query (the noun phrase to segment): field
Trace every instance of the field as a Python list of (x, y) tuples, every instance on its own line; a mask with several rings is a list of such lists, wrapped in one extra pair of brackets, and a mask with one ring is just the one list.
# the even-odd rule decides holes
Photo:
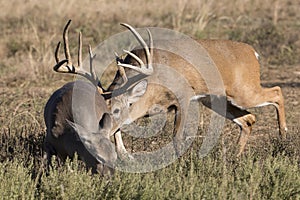
[[(162, 1), (155, 0), (139, 1), (127, 0), (123, 1), (111, 0), (64, 1), (60, 0), (46, 1), (31, 0), (21, 1), (14, 0), (6, 1), (2, 0), (0, 16), (0, 177), (0, 199), (300, 199), (300, 56), (300, 2), (292, 0), (264, 0), (230, 0), (218, 1), (198, 0)], [(95, 46), (107, 38), (125, 30), (118, 24), (125, 22), (137, 27), (163, 27), (182, 32), (194, 38), (228, 39), (245, 42), (253, 46), (261, 56), (261, 77), (263, 86), (270, 87), (277, 85), (281, 87), (284, 95), (288, 134), (286, 141), (279, 138), (275, 107), (269, 106), (250, 110), (258, 117), (245, 152), (240, 158), (235, 158), (239, 128), (228, 120), (217, 145), (205, 158), (197, 156), (208, 121), (206, 117), (209, 111), (203, 107), (203, 117), (197, 138), (190, 149), (179, 160), (164, 168), (153, 172), (143, 173), (129, 173), (118, 171), (110, 178), (91, 174), (84, 169), (81, 162), (76, 159), (59, 167), (54, 161), (54, 167), (47, 174), (42, 164), (45, 127), (43, 119), (43, 108), (50, 95), (58, 88), (75, 78), (68, 75), (57, 74), (51, 69), (55, 65), (54, 52), (57, 43), (61, 38), (63, 28), (68, 19), (73, 19), (70, 35), (72, 53), (76, 50), (76, 39), (78, 31), (82, 31), (85, 45), (89, 44)], [(151, 149), (153, 145), (164, 139), (158, 136), (149, 141), (140, 141), (125, 136), (125, 145), (132, 151)], [(86, 47), (83, 56), (87, 56)]]

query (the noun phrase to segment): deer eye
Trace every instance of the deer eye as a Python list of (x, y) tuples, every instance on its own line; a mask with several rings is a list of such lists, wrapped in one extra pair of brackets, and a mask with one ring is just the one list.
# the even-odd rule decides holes
[(121, 109), (117, 108), (113, 110), (113, 114), (117, 114), (121, 111), (119, 110)]

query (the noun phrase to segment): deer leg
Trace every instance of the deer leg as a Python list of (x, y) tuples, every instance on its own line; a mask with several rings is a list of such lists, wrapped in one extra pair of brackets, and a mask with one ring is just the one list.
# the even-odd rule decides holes
[(52, 163), (51, 162), (53, 156), (56, 155), (57, 155), (55, 148), (50, 144), (46, 141), (45, 140), (44, 145), (45, 153), (43, 157), (44, 158), (46, 162), (47, 167), (48, 169), (50, 165), (51, 166)]
[(175, 151), (177, 156), (179, 156), (181, 155), (183, 151), (181, 146), (183, 141), (183, 130), (181, 130), (181, 113), (176, 106), (173, 106), (169, 107), (169, 112), (171, 112), (172, 109), (174, 112), (175, 117), (174, 118), (174, 129), (173, 127), (174, 145)]
[[(234, 103), (244, 108), (262, 107), (263, 106), (270, 105), (274, 105), (276, 109), (279, 127), (279, 132), (282, 138), (286, 138), (286, 134), (287, 130), (286, 123), (284, 105), (284, 101), (283, 96), (281, 90), (281, 88), (277, 86), (270, 88), (261, 88), (258, 92), (257, 90), (250, 93), (249, 94), (249, 90), (247, 95), (241, 93), (240, 98), (241, 99), (235, 99)], [(251, 98), (248, 97), (250, 96)], [(246, 97), (248, 98), (243, 98)]]
[(270, 104), (274, 105), (276, 109), (277, 113), (277, 114), (279, 129), (280, 136), (284, 139), (286, 138), (286, 135), (287, 129), (285, 116), (284, 103), (282, 92), (280, 87), (276, 86), (272, 88), (263, 88), (263, 90), (259, 97), (255, 103), (254, 107), (258, 107), (263, 106)]
[[(190, 146), (192, 141), (191, 138), (193, 138), (196, 133), (193, 131), (197, 131), (198, 124), (196, 123), (192, 124), (190, 116), (191, 117), (193, 117), (198, 116), (192, 111), (190, 111), (188, 107), (191, 105), (187, 104), (188, 105), (179, 107), (178, 105), (174, 105), (170, 107), (169, 108), (173, 109), (175, 113), (174, 125), (173, 132), (174, 137), (173, 141), (174, 145), (174, 150), (176, 154), (178, 157), (182, 155), (189, 147)], [(192, 119), (196, 121), (198, 120), (194, 119)], [(193, 129), (196, 128), (196, 130)], [(191, 112), (193, 113), (188, 113)]]
[(275, 87), (269, 88), (260, 88), (259, 90), (247, 91), (247, 93), (243, 93), (243, 91), (238, 91), (240, 99), (234, 99), (235, 104), (240, 106), (244, 108), (251, 108), (264, 106), (268, 105), (272, 105), (275, 106), (277, 114), (277, 118), (279, 127), (279, 131), (280, 135), (283, 139), (286, 138), (286, 134), (287, 130), (285, 118), (284, 103), (283, 97), (282, 94), (280, 87), (276, 86)]
[[(238, 143), (240, 147), (237, 156), (240, 156), (242, 152), (243, 152), (248, 139), (251, 133), (253, 124), (255, 123), (255, 116), (249, 112), (233, 105), (230, 101), (226, 100), (226, 110), (224, 113), (224, 109), (220, 107), (225, 105), (221, 98), (212, 98), (209, 96), (207, 96), (200, 99), (199, 99), (202, 103), (205, 106), (211, 109), (222, 116), (236, 123), (240, 128), (241, 129), (240, 134), (238, 141)], [(216, 105), (213, 108), (212, 105)]]
[(122, 160), (126, 158), (126, 159), (130, 158), (128, 159), (134, 159), (134, 157), (128, 153), (125, 147), (122, 139), (121, 132), (119, 129), (114, 135), (114, 138), (115, 140), (117, 153), (119, 158)]
[(245, 148), (247, 142), (252, 130), (253, 124), (254, 124), (256, 120), (255, 115), (254, 115), (249, 112), (245, 110), (243, 110), (233, 105), (229, 102), (227, 104), (226, 116), (225, 117), (236, 123), (240, 128), (240, 135), (238, 141), (239, 147), (239, 151), (237, 155), (238, 158), (241, 155)]
[(252, 114), (250, 113), (243, 116), (239, 117), (238, 117), (232, 120), (237, 124), (238, 124), (241, 130), (240, 135), (238, 141), (238, 143), (240, 147), (239, 151), (237, 155), (238, 158), (241, 155), (245, 148), (247, 142), (252, 130), (252, 127), (255, 122), (255, 116)]

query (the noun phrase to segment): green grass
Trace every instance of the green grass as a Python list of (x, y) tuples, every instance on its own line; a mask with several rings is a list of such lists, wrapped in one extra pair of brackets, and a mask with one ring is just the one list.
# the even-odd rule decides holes
[(22, 160), (6, 161), (0, 164), (0, 174), (1, 182), (0, 186), (3, 199), (28, 199), (35, 198), (40, 199), (44, 198), (49, 199), (160, 199), (300, 199), (300, 178), (298, 158), (294, 159), (284, 155), (268, 156), (263, 158), (252, 154), (247, 154), (240, 160), (232, 160), (232, 162), (224, 162), (221, 157), (208, 156), (203, 159), (198, 159), (195, 153), (191, 153), (173, 164), (161, 170), (154, 172), (141, 174), (137, 173), (127, 173), (117, 171), (113, 177), (100, 177), (96, 175), (92, 175), (84, 170), (76, 159), (73, 162), (67, 161), (65, 165), (61, 167), (54, 165), (47, 175), (43, 172), (40, 177), (33, 177), (34, 166), (30, 160), (25, 164)]

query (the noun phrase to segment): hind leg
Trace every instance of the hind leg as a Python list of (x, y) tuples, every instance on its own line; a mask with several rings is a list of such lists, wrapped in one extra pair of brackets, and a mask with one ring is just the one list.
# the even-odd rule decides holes
[[(247, 142), (252, 130), (252, 127), (255, 122), (255, 116), (249, 112), (245, 110), (241, 109), (234, 105), (229, 101), (218, 97), (212, 96), (214, 97), (207, 96), (200, 99), (203, 104), (204, 105), (224, 117), (236, 123), (240, 128), (240, 135), (238, 141), (239, 147), (239, 151), (237, 155), (238, 156), (240, 156), (244, 150)], [(226, 110), (225, 111), (224, 106), (226, 106)]]
[(278, 122), (279, 128), (279, 132), (282, 138), (286, 138), (286, 134), (287, 130), (285, 115), (284, 105), (284, 101), (282, 93), (281, 88), (277, 86), (274, 87), (270, 88), (261, 88), (254, 91), (247, 91), (247, 94), (243, 94), (241, 93), (245, 91), (239, 91), (241, 95), (240, 94), (238, 98), (233, 99), (236, 105), (237, 105), (243, 108), (247, 108), (260, 107), (268, 105), (272, 105), (275, 106), (277, 113)]
[(272, 88), (263, 88), (263, 91), (257, 101), (255, 106), (253, 107), (258, 107), (270, 104), (275, 106), (277, 113), (278, 122), (279, 128), (279, 132), (282, 138), (286, 139), (286, 135), (287, 129), (285, 115), (284, 105), (284, 101), (282, 93), (281, 88), (277, 86), (276, 86)]
[(239, 151), (237, 155), (238, 157), (241, 155), (245, 148), (247, 142), (252, 130), (252, 127), (255, 122), (255, 117), (253, 114), (249, 113), (250, 114), (244, 114), (246, 115), (233, 119), (233, 121), (237, 124), (238, 124), (241, 130), (239, 138), (238, 143), (240, 147), (239, 146)]
[(249, 112), (245, 110), (243, 110), (233, 105), (229, 102), (227, 104), (226, 117), (235, 123), (240, 127), (240, 135), (238, 141), (239, 147), (239, 151), (237, 155), (239, 157), (242, 153), (244, 150), (247, 143), (249, 137), (252, 131), (252, 128), (256, 120), (255, 115), (254, 115)]

